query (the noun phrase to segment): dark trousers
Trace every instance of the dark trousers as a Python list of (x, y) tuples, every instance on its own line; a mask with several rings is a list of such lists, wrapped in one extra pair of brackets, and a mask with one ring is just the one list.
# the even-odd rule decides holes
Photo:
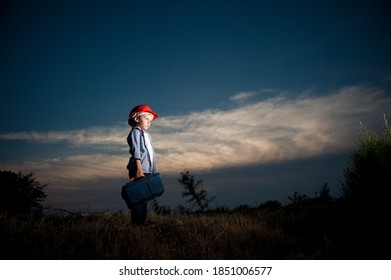
[[(143, 203), (138, 205), (132, 205), (126, 195), (122, 195), (122, 196), (131, 212), (131, 220), (132, 224), (140, 225), (146, 222), (147, 218), (147, 210), (148, 202)], [(129, 178), (134, 178), (136, 172), (133, 170), (129, 170)], [(149, 176), (151, 174), (145, 174), (145, 176)]]
[(134, 206), (133, 205), (130, 209), (131, 213), (131, 220), (132, 224), (140, 225), (146, 222), (147, 216), (147, 204), (149, 203), (144, 203)]

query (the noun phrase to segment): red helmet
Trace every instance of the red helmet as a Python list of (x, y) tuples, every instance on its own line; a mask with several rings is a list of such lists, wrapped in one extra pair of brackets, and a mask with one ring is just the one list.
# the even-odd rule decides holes
[(158, 118), (158, 114), (152, 111), (152, 110), (148, 105), (144, 104), (140, 105), (139, 105), (133, 108), (130, 113), (128, 119), (128, 124), (131, 126), (135, 125), (134, 121), (134, 117), (136, 113), (146, 112), (152, 114), (154, 119)]

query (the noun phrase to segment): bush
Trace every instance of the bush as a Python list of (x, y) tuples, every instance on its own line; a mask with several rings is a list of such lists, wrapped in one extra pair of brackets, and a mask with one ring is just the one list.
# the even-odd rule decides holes
[(346, 168), (344, 172), (345, 181), (342, 187), (342, 197), (347, 200), (356, 204), (366, 205), (372, 207), (382, 208), (386, 206), (391, 194), (389, 179), (389, 174), (391, 174), (391, 130), (384, 115), (384, 132), (382, 136), (370, 131), (362, 125), (359, 134), (359, 140), (358, 145), (351, 158), (351, 165)]
[(4, 212), (11, 216), (20, 215), (29, 215), (42, 212), (43, 208), (41, 202), (46, 199), (46, 195), (44, 191), (46, 185), (42, 185), (34, 179), (32, 172), (24, 176), (21, 172), (17, 173), (10, 171), (0, 171), (0, 212)]
[(191, 175), (189, 171), (185, 171), (180, 173), (181, 177), (178, 180), (179, 184), (183, 186), (185, 190), (182, 193), (182, 197), (191, 197), (187, 201), (189, 204), (190, 202), (192, 209), (195, 205), (201, 212), (205, 210), (209, 210), (209, 203), (215, 200), (215, 196), (208, 197), (207, 191), (203, 188), (203, 184), (202, 180), (195, 181), (194, 175)]
[(379, 135), (370, 131), (362, 126), (360, 132), (360, 137), (358, 145), (351, 158), (351, 165), (346, 168), (344, 172), (345, 181), (342, 187), (342, 200), (346, 206), (347, 214), (345, 221), (347, 228), (346, 236), (350, 236), (350, 238), (357, 249), (357, 254), (368, 256), (375, 256), (390, 259), (391, 243), (389, 237), (391, 234), (391, 230), (388, 225), (389, 215), (389, 200), (391, 196), (391, 192), (389, 180), (389, 174), (391, 174), (391, 130), (384, 116), (384, 131), (383, 135)]

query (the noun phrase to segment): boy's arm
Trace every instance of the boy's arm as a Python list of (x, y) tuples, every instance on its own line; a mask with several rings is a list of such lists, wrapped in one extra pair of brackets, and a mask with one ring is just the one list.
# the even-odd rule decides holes
[(140, 150), (141, 138), (141, 132), (139, 129), (136, 129), (132, 130), (128, 137), (128, 141), (130, 148), (131, 146), (130, 152), (132, 157), (135, 158), (136, 168), (136, 178), (143, 177), (144, 175), (142, 166), (141, 161), (141, 154)]
[(137, 159), (135, 160), (137, 168), (136, 174), (136, 178), (143, 177), (144, 177), (144, 175), (142, 167), (141, 160), (139, 159)]

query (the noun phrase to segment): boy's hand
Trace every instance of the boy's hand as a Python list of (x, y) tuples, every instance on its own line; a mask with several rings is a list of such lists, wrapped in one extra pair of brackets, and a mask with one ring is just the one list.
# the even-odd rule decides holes
[(141, 171), (137, 170), (136, 177), (136, 178), (145, 177), (145, 176), (142, 170)]

